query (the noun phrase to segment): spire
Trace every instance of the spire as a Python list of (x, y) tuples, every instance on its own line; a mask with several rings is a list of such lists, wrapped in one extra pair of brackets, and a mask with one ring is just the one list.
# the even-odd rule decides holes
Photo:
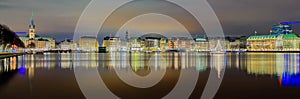
[(32, 11), (32, 14), (30, 22), (29, 28), (35, 28), (34, 19), (34, 15)]

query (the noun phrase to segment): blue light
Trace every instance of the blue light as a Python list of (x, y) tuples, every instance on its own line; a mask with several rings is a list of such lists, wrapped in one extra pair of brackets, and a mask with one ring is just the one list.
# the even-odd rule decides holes
[(282, 85), (285, 86), (293, 86), (291, 87), (296, 86), (300, 86), (300, 74), (292, 75), (290, 75), (286, 73), (284, 75), (283, 73), (282, 80)]
[(21, 67), (19, 70), (19, 73), (22, 75), (26, 75), (26, 68), (25, 67)]
[(15, 32), (15, 34), (20, 35), (24, 35), (28, 33), (26, 32)]
[(300, 22), (280, 22), (280, 24), (285, 25), (298, 24), (300, 24)]

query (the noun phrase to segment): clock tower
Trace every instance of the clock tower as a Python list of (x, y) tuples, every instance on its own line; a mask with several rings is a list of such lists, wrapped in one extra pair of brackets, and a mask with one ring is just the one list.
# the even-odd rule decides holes
[(29, 29), (28, 34), (29, 32), (29, 38), (31, 39), (35, 39), (35, 36), (36, 30), (35, 30), (34, 17), (32, 12), (31, 21), (30, 19)]

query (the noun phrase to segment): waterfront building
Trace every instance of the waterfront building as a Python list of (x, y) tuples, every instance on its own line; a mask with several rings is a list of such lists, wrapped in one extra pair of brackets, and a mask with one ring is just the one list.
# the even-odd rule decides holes
[(174, 49), (176, 47), (173, 41), (172, 40), (168, 40), (168, 49)]
[(120, 51), (121, 49), (121, 39), (118, 37), (108, 37), (108, 36), (104, 38), (102, 45), (102, 47), (106, 47), (106, 50), (112, 52), (116, 51)]
[(36, 49), (34, 48), (41, 50), (48, 50), (55, 49), (56, 44), (55, 43), (55, 39), (50, 37), (43, 37), (36, 35), (36, 26), (34, 22), (34, 16), (32, 15), (29, 26), (28, 32), (27, 36), (26, 33), (22, 34), (19, 35), (20, 40), (24, 43), (26, 48), (27, 48)]
[(197, 51), (208, 51), (210, 47), (209, 48), (209, 43), (207, 39), (205, 38), (195, 38), (194, 41), (195, 39), (195, 43), (194, 50)]
[(76, 50), (77, 48), (77, 43), (74, 42), (70, 40), (65, 40), (61, 42), (60, 42), (59, 46), (61, 50)]
[(49, 40), (41, 38), (39, 39), (38, 39), (34, 41), (35, 45), (35, 48), (41, 50), (46, 50), (50, 49), (50, 44)]
[(145, 45), (146, 49), (145, 50), (149, 52), (156, 51), (160, 51), (160, 39), (162, 38), (152, 37), (146, 37), (145, 41)]
[(240, 50), (240, 45), (241, 43), (239, 38), (227, 37), (226, 40), (226, 47), (227, 51), (236, 51)]
[(130, 49), (129, 50), (133, 52), (140, 52), (144, 50), (144, 41), (140, 38), (135, 38), (137, 39), (132, 39), (132, 41), (130, 43)]
[(96, 37), (85, 36), (81, 37), (78, 41), (78, 44), (79, 50), (86, 52), (94, 52), (98, 51), (98, 45), (99, 47), (98, 42), (98, 41)]
[(188, 39), (190, 38), (184, 37), (178, 37), (180, 38), (176, 38), (178, 39), (174, 41), (176, 42), (174, 42), (177, 49), (184, 50), (190, 50), (192, 47), (192, 40)]
[(281, 44), (282, 39), (280, 35), (279, 37), (276, 35), (262, 35), (258, 36), (250, 36), (247, 40), (247, 49), (253, 51), (273, 51), (277, 50), (282, 49), (282, 42)]
[(294, 34), (287, 34), (283, 36), (284, 40), (283, 38), (283, 50), (292, 51), (299, 51), (300, 49), (300, 39), (298, 35)]
[(245, 36), (241, 36), (239, 40), (240, 42), (240, 49), (244, 50), (244, 49), (248, 48), (246, 47), (247, 43), (247, 37)]
[(296, 34), (282, 34), (278, 35), (266, 35), (254, 36), (250, 36), (247, 40), (247, 49), (253, 51), (280, 51), (284, 50), (295, 51), (299, 50), (300, 39), (298, 35)]
[(161, 38), (160, 41), (160, 51), (165, 52), (168, 48), (168, 39), (166, 38)]

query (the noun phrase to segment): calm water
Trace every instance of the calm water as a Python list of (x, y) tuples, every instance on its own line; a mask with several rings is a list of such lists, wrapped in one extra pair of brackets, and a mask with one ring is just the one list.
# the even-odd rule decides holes
[[(210, 71), (214, 71), (216, 79), (223, 79), (217, 92), (214, 98), (238, 98), (242, 99), (249, 98), (249, 99), (256, 98), (300, 98), (300, 54), (290, 53), (256, 53), (238, 54), (212, 55), (208, 53), (195, 53), (193, 52), (189, 53), (112, 53), (108, 54), (88, 53), (65, 53), (59, 54), (55, 53), (51, 53), (19, 56), (0, 60), (0, 98), (35, 98), (39, 99), (50, 98), (85, 98), (85, 92), (80, 91), (86, 83), (92, 89), (99, 81), (93, 77), (101, 78), (106, 87), (102, 90), (108, 90), (117, 97), (126, 98), (161, 98), (171, 93), (180, 82), (195, 82), (195, 86), (189, 84), (192, 88), (189, 94), (190, 98), (200, 98), (207, 82), (210, 76)], [(180, 95), (186, 92), (184, 86), (181, 92), (176, 94)], [(96, 70), (98, 75), (91, 74)], [(223, 78), (222, 73), (225, 72)], [(197, 75), (192, 75), (197, 72)], [(141, 81), (136, 79), (142, 79)]]

